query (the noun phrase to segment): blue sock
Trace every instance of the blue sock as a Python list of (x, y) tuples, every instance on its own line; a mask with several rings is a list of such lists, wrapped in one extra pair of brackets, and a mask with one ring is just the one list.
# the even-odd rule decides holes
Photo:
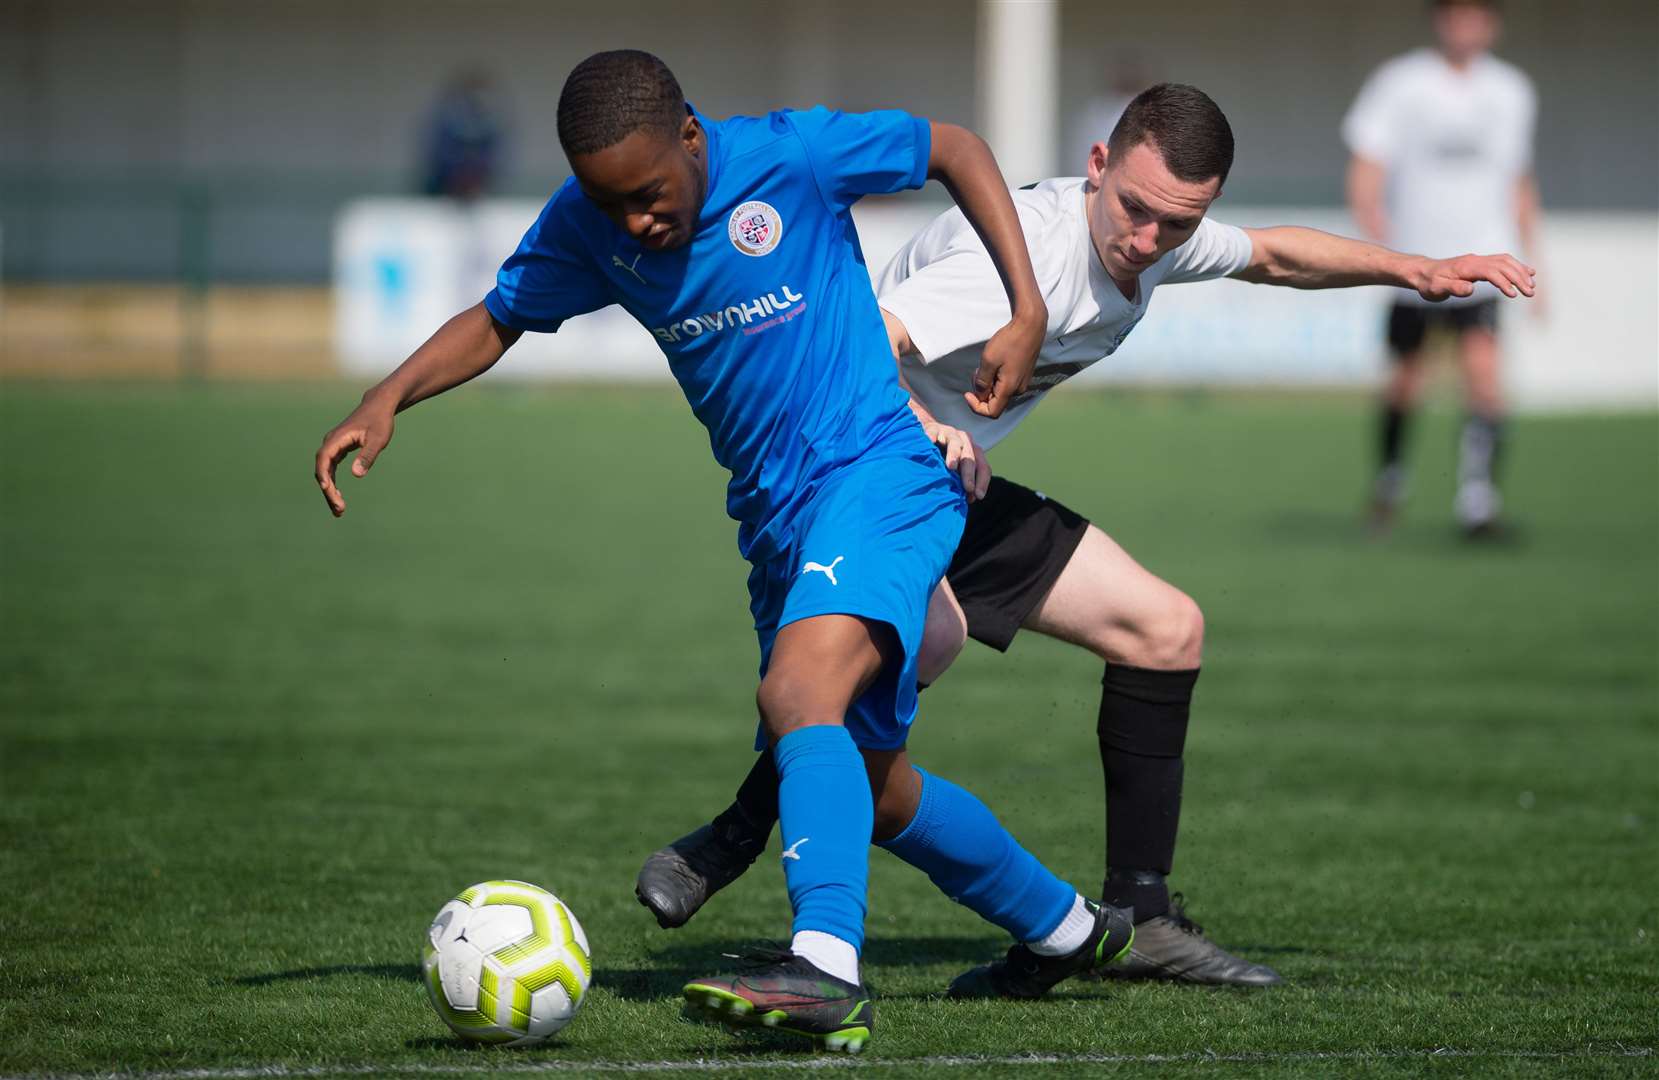
[(778, 740), (773, 751), (780, 778), (778, 800), (783, 869), (794, 917), (793, 932), (814, 931), (830, 934), (862, 950), (867, 900), (868, 851), (873, 823), (873, 805), (867, 775), (859, 752), (844, 727), (827, 725), (799, 728)]
[(1012, 934), (1020, 942), (1036, 941), (1055, 930), (1072, 906), (1077, 893), (1020, 846), (983, 803), (961, 787), (917, 768), (923, 784), (920, 802), (914, 818), (900, 835), (879, 845), (925, 873), (947, 896)]

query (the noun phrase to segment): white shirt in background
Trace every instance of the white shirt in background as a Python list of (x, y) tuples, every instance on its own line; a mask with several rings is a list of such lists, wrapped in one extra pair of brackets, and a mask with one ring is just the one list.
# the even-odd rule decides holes
[[(1389, 247), (1439, 258), (1465, 253), (1490, 254), (1519, 251), (1516, 196), (1518, 182), (1531, 168), (1537, 96), (1529, 78), (1515, 66), (1483, 54), (1462, 71), (1452, 67), (1438, 51), (1425, 47), (1386, 62), (1369, 77), (1343, 121), (1342, 135), (1351, 152), (1386, 168)], [(1491, 284), (1482, 283), (1465, 303), (1491, 299), (1501, 295)], [(1401, 301), (1428, 304), (1412, 290), (1400, 290)]]
[(1102, 266), (1090, 238), (1084, 207), (1085, 178), (1052, 179), (1012, 194), (1050, 318), (1029, 387), (995, 420), (973, 413), (964, 400), (980, 363), (984, 344), (1011, 319), (1010, 306), (999, 275), (983, 243), (958, 208), (945, 212), (916, 234), (889, 262), (876, 282), (879, 305), (902, 322), (920, 355), (904, 356), (900, 368), (914, 396), (942, 422), (963, 429), (987, 450), (1008, 435), (1054, 386), (1115, 351), (1147, 311), (1152, 291), (1160, 284), (1205, 280), (1238, 272), (1250, 262), (1253, 244), (1242, 229), (1204, 219), (1191, 238), (1140, 273), (1135, 298), (1126, 299)]

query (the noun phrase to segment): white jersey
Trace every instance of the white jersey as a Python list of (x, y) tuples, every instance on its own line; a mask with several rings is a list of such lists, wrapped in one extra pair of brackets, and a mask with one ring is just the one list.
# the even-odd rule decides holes
[(902, 322), (919, 354), (902, 357), (901, 370), (915, 397), (943, 423), (966, 430), (982, 447), (990, 448), (1012, 431), (1050, 389), (1114, 352), (1144, 315), (1158, 284), (1205, 280), (1238, 272), (1251, 261), (1252, 242), (1242, 229), (1203, 219), (1191, 238), (1140, 273), (1135, 298), (1126, 299), (1104, 269), (1093, 246), (1084, 210), (1084, 178), (1053, 179), (1012, 193), (1048, 313), (1048, 327), (1028, 388), (995, 420), (973, 413), (964, 400), (980, 363), (984, 344), (1011, 319), (1011, 310), (1001, 279), (982, 241), (958, 208), (945, 212), (916, 234), (890, 261), (876, 282), (879, 305)]
[[(1515, 66), (1484, 54), (1463, 70), (1454, 69), (1439, 52), (1425, 47), (1384, 63), (1365, 83), (1343, 122), (1342, 133), (1350, 152), (1384, 166), (1387, 173), (1387, 206), (1391, 232), (1385, 242), (1399, 250), (1438, 258), (1466, 253), (1491, 254), (1519, 251), (1516, 192), (1519, 180), (1530, 171), (1537, 99), (1530, 79)], [(1482, 283), (1467, 303), (1500, 296), (1493, 285)], [(1427, 304), (1414, 290), (1401, 290), (1402, 301)]]

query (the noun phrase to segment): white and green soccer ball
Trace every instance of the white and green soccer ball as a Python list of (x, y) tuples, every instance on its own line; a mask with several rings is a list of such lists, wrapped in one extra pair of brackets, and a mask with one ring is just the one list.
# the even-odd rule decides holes
[(593, 977), (587, 939), (573, 912), (551, 892), (521, 881), (500, 880), (474, 885), (443, 906), (428, 929), (423, 958), (424, 978), (433, 1006), (446, 1024), (464, 1039), (513, 1046), (541, 1043), (574, 1019)]

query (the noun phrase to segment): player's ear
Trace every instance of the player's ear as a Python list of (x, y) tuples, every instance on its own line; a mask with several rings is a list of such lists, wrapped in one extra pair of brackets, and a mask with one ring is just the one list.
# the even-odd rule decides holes
[(695, 116), (688, 111), (683, 123), (680, 135), (682, 144), (687, 151), (695, 156), (700, 152), (700, 145), (702, 134), (702, 130)]
[(1087, 175), (1090, 183), (1098, 188), (1101, 184), (1106, 169), (1109, 150), (1107, 144), (1103, 142), (1096, 142), (1090, 146), (1087, 163)]

